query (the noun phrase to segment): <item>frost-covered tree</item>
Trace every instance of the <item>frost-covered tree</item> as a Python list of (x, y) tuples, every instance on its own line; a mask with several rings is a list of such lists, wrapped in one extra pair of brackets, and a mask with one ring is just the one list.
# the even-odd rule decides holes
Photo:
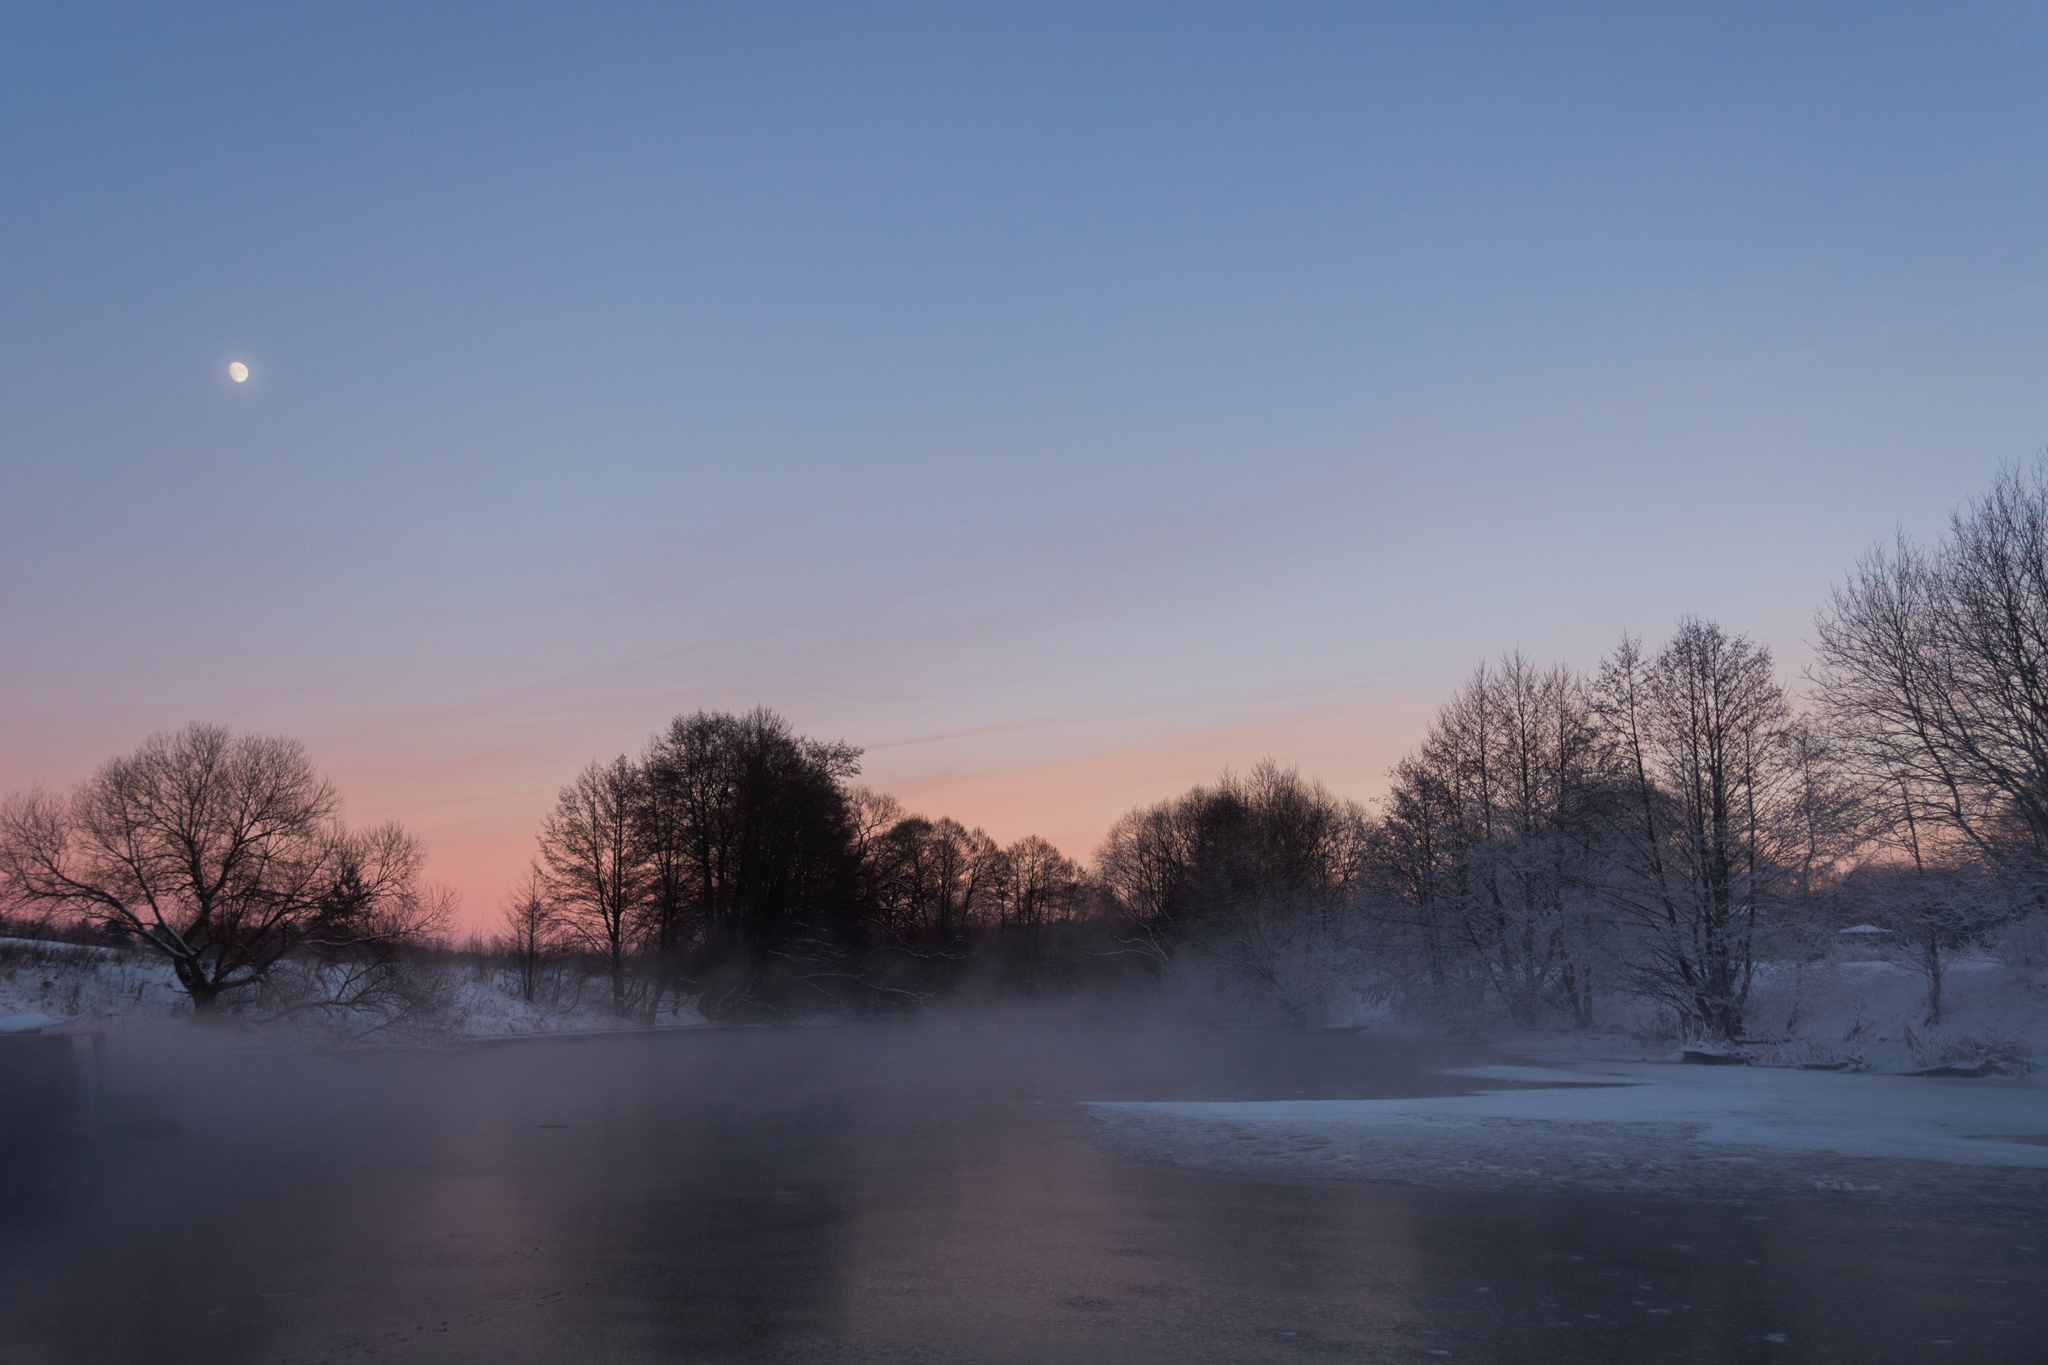
[(1757, 933), (1799, 852), (1798, 786), (1786, 731), (1792, 715), (1767, 649), (1708, 622), (1687, 618), (1655, 658), (1645, 657), (1637, 641), (1627, 637), (1602, 666), (1596, 689), (1611, 774), (1620, 789), (1612, 805), (1611, 871), (1603, 890), (1632, 931), (1628, 960), (1637, 989), (1664, 1001), (1694, 1026), (1723, 1039), (1740, 1035), (1756, 958)]
[(1948, 955), (2048, 905), (2048, 599), (2048, 459), (1999, 472), (1988, 492), (1952, 516), (1947, 533), (1930, 549), (1900, 536), (1866, 556), (1820, 614), (1815, 681), (1850, 766), (1862, 780), (1871, 828), (1892, 868), (1862, 878), (1865, 888), (1883, 885), (1888, 896), (1868, 904), (1870, 916), (1894, 930), (1894, 947), (1928, 980), (1928, 1021), (1940, 1021)]
[(1420, 748), (1397, 765), (1383, 823), (1374, 844), (1374, 867), (1393, 894), (1423, 977), (1441, 999), (1495, 1000), (1526, 1027), (1550, 1007), (1561, 1011), (1581, 1026), (1591, 1023), (1595, 983), (1606, 950), (1605, 907), (1598, 891), (1606, 806), (1612, 795), (1586, 682), (1563, 666), (1539, 670), (1517, 652), (1479, 670), (1436, 717)]
[(1899, 828), (1916, 830), (1924, 851), (1958, 844), (1993, 860), (2048, 854), (2048, 462), (2000, 473), (1989, 493), (1952, 517), (1948, 535), (1930, 552), (1901, 537), (1865, 557), (1819, 616), (1817, 687), (1843, 739), (1877, 788), (1897, 797)]

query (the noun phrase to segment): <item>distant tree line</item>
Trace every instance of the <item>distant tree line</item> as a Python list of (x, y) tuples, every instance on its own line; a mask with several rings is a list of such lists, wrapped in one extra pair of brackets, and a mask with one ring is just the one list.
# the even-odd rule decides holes
[[(1654, 650), (1628, 635), (1589, 673), (1508, 654), (1474, 671), (1399, 765), (1376, 811), (1268, 760), (1117, 819), (1086, 868), (1035, 835), (1009, 844), (858, 785), (860, 750), (799, 735), (773, 711), (681, 715), (634, 756), (593, 763), (562, 789), (491, 945), (529, 1000), (566, 974), (601, 987), (617, 1017), (651, 1023), (690, 1006), (713, 1018), (910, 1009), (964, 991), (1035, 995), (1118, 981), (1210, 993), (1218, 1007), (1311, 1023), (1374, 1001), (1452, 1020), (1593, 1023), (1613, 998), (1659, 1001), (1680, 1030), (1732, 1040), (1752, 1030), (1751, 988), (1761, 961), (1815, 956), (1840, 928), (1864, 922), (1927, 981), (1927, 1021), (1939, 1023), (1953, 954), (1996, 937), (2048, 949), (2048, 463), (2003, 472), (1930, 549), (1900, 540), (1865, 557), (1820, 613), (1806, 708), (1798, 708), (1762, 644), (1688, 617)], [(162, 957), (201, 1015), (229, 1006), (269, 1016), (313, 1012), (389, 1028), (432, 1007), (430, 984), (406, 965), (446, 927), (449, 899), (421, 883), (422, 848), (400, 828), (347, 829), (335, 794), (295, 742), (194, 725), (109, 762), (67, 796), (35, 788), (0, 804), (0, 913), (17, 932), (95, 931)]]
[(603, 960), (614, 1013), (651, 1020), (688, 999), (708, 1017), (839, 1008), (901, 1009), (955, 988), (972, 973), (1026, 992), (1051, 989), (1072, 977), (1073, 955), (1060, 947), (1087, 916), (1089, 884), (1080, 867), (1040, 837), (1001, 847), (985, 831), (906, 813), (895, 800), (854, 784), (860, 750), (797, 735), (776, 713), (761, 709), (741, 715), (706, 711), (676, 718), (639, 756), (594, 763), (565, 788), (540, 831), (537, 865), (504, 917), (508, 939), (525, 964), (571, 947)]

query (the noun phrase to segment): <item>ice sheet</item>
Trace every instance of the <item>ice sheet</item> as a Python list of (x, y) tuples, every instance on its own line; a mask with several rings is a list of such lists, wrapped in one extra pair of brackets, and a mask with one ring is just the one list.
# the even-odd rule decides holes
[(1488, 1065), (1446, 1073), (1478, 1079), (1573, 1083), (1570, 1089), (1490, 1090), (1463, 1097), (1373, 1100), (1234, 1102), (1101, 1102), (1094, 1110), (1238, 1125), (1292, 1124), (1319, 1129), (1402, 1129), (1406, 1138), (1431, 1129), (1451, 1138), (1457, 1130), (1504, 1121), (1549, 1124), (1565, 1128), (1629, 1124), (1676, 1125), (1697, 1142), (1725, 1146), (1969, 1164), (2048, 1168), (2048, 1146), (1982, 1139), (2048, 1134), (2048, 1089), (2037, 1080), (1949, 1080), (1750, 1068), (1600, 1061), (1577, 1066)]

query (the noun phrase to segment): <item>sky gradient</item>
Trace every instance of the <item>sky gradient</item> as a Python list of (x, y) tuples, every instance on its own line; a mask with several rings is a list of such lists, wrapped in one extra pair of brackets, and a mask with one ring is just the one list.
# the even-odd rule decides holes
[(675, 713), (771, 705), (805, 732), (866, 747), (865, 781), (1008, 841), (1036, 831), (1084, 857), (1120, 811), (1269, 754), (1366, 800), (1472, 665), (1507, 648), (1590, 667), (1624, 628), (1657, 639), (1685, 612), (1767, 641), (1796, 681), (1816, 608), (1861, 552), (1896, 528), (1927, 538), (2003, 464), (2032, 458), (2048, 437), (2048, 12), (2036, 6), (960, 5), (0, 7), (0, 738), (0, 790), (71, 783), (149, 734), (197, 719), (303, 739), (359, 820), (398, 819), (421, 834), (474, 922), (496, 911), (556, 790), (588, 760), (636, 750)]

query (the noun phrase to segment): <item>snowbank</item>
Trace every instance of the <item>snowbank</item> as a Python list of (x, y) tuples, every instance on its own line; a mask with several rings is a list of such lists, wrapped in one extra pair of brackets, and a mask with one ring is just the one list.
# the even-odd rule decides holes
[[(595, 980), (579, 994), (550, 1003), (523, 1001), (505, 975), (493, 973), (481, 979), (466, 970), (443, 1015), (446, 1031), (453, 1039), (474, 1040), (567, 1033), (615, 1032), (622, 1022), (610, 1012), (608, 986)], [(672, 1001), (665, 1003), (657, 1022), (660, 1027), (703, 1026), (707, 1024), (690, 1000), (677, 1005)]]
[(1565, 1088), (1481, 1090), (1473, 1095), (1412, 1099), (1240, 1102), (1128, 1102), (1096, 1104), (1095, 1109), (1238, 1125), (1271, 1124), (1438, 1135), (1454, 1141), (1461, 1132), (1494, 1121), (1569, 1127), (1577, 1138), (1597, 1137), (1620, 1126), (1658, 1125), (1689, 1141), (1759, 1153), (1772, 1150), (2048, 1169), (2048, 1085), (2029, 1081), (1967, 1081), (1674, 1064), (1600, 1061), (1569, 1065), (1501, 1065), (1448, 1071), (1443, 1074)]
[(132, 950), (40, 940), (0, 938), (0, 1015), (42, 1013), (66, 1019), (80, 1017), (80, 1022), (140, 1022), (189, 1012), (189, 1002), (164, 960)]
[(2043, 1078), (1956, 1080), (1630, 1060), (1561, 1041), (1517, 1048), (1499, 1064), (1445, 1072), (1474, 1080), (1476, 1093), (1454, 1097), (1234, 1103), (1099, 1102), (1089, 1106), (1105, 1144), (1132, 1157), (1239, 1174), (1363, 1180), (1451, 1188), (1756, 1202), (1850, 1201), (1923, 1212), (2030, 1218), (2048, 1214), (2048, 1084)]
[[(1928, 1026), (1925, 978), (1882, 956), (1847, 953), (1833, 962), (1762, 965), (1747, 1009), (1753, 1038), (1738, 1050), (1751, 1066), (1680, 1065), (1683, 1048), (1654, 1005), (1608, 1001), (1604, 1031), (1520, 1035), (1498, 1042), (1500, 1064), (1450, 1074), (1471, 1079), (1477, 1093), (1452, 1098), (1214, 1104), (1109, 1102), (1091, 1105), (1103, 1142), (1134, 1157), (1246, 1174), (1387, 1181), (1444, 1187), (1740, 1200), (1840, 1199), (1932, 1209), (2048, 1210), (2048, 1077), (2028, 1069), (2048, 1061), (2048, 986), (2039, 973), (1988, 956), (1957, 958), (1946, 975), (1942, 1023)], [(1947, 1080), (1896, 1074), (1989, 1061), (2010, 1074), (2003, 1078)]]
[[(168, 963), (146, 950), (0, 937), (0, 1016), (43, 1014), (86, 1027), (140, 1027), (191, 1016), (191, 1005)], [(547, 999), (532, 1003), (521, 998), (507, 972), (478, 972), (465, 962), (449, 962), (420, 968), (435, 975), (433, 994), (438, 997), (431, 1018), (407, 1029), (407, 1036), (452, 1041), (616, 1030), (621, 1023), (611, 1012), (604, 982), (552, 982)], [(692, 1003), (667, 1004), (657, 1022), (664, 1027), (705, 1025)], [(329, 1021), (303, 1014), (286, 1025), (285, 1032), (318, 1034)], [(366, 1021), (345, 1019), (335, 1026), (341, 1032), (359, 1031)]]
[[(2014, 966), (1987, 955), (1954, 958), (1945, 974), (1941, 1023), (1926, 1024), (1928, 989), (1924, 977), (1887, 959), (1854, 957), (1804, 964), (1767, 963), (1759, 966), (1747, 1010), (1751, 1034), (1764, 1040), (1748, 1049), (1754, 1060), (1766, 1065), (1837, 1064), (1878, 1071), (1900, 1072), (1996, 1059), (2015, 1071), (2048, 1061), (2048, 983), (2040, 972)], [(1647, 1011), (1621, 1011), (1617, 1015), (1636, 1030), (1648, 1030)]]

